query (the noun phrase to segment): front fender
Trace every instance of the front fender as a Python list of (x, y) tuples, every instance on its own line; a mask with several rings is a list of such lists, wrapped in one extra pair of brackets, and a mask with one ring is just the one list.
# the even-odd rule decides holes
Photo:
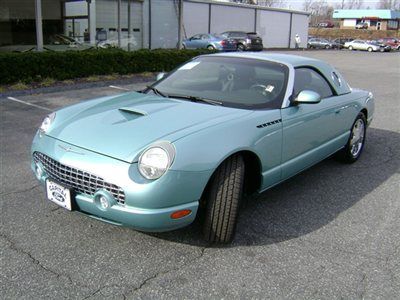
[(185, 171), (201, 171), (214, 170), (228, 157), (235, 153), (242, 151), (250, 151), (257, 155), (262, 165), (262, 173), (279, 165), (281, 161), (282, 125), (281, 121), (262, 127), (256, 127), (263, 124), (281, 119), (280, 109), (265, 111), (257, 111), (238, 119), (230, 120), (212, 127), (209, 127), (186, 136), (174, 142), (176, 149), (175, 161), (170, 169)]

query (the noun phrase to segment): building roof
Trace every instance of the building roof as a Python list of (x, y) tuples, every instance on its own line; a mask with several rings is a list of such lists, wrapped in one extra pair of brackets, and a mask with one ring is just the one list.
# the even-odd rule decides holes
[(309, 12), (297, 10), (282, 8), (276, 8), (257, 5), (240, 3), (234, 2), (229, 2), (225, 0), (183, 0), (186, 2), (191, 2), (206, 3), (218, 5), (223, 5), (228, 6), (250, 8), (260, 10), (265, 10), (283, 12), (297, 14), (305, 15), (309, 16), (310, 14)]
[(400, 11), (391, 10), (385, 9), (363, 9), (353, 10), (347, 9), (341, 10), (343, 9), (338, 9), (334, 11), (333, 16), (334, 19), (357, 19), (366, 18), (391, 19), (400, 19)]

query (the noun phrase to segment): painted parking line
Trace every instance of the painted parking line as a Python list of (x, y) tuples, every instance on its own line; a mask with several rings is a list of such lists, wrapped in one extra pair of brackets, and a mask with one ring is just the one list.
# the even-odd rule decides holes
[(7, 99), (12, 101), (24, 104), (30, 106), (38, 108), (44, 110), (48, 111), (52, 111), (51, 109), (38, 105), (27, 102), (13, 97), (7, 97)]
[(108, 87), (121, 90), (130, 91), (130, 89), (125, 88), (117, 86), (111, 85)]

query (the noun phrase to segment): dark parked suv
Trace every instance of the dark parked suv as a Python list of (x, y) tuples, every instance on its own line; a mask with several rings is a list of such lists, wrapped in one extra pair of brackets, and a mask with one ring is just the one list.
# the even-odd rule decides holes
[(238, 51), (259, 51), (263, 50), (263, 45), (261, 37), (256, 34), (258, 33), (252, 32), (230, 31), (228, 31), (221, 34), (224, 38), (230, 38), (234, 39), (237, 43), (237, 47)]

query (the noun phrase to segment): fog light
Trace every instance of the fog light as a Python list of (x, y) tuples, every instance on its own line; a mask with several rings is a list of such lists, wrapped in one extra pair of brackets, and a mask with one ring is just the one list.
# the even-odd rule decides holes
[(116, 204), (116, 201), (111, 193), (104, 189), (100, 190), (98, 190), (94, 195), (94, 202), (97, 207), (101, 210), (104, 211), (108, 211), (112, 206)]
[(109, 202), (107, 198), (103, 196), (100, 196), (99, 200), (101, 208), (104, 210), (106, 210), (109, 206)]
[(43, 175), (43, 171), (42, 167), (38, 164), (36, 164), (35, 167), (35, 174), (37, 178), (37, 179), (41, 180), (41, 179)]

